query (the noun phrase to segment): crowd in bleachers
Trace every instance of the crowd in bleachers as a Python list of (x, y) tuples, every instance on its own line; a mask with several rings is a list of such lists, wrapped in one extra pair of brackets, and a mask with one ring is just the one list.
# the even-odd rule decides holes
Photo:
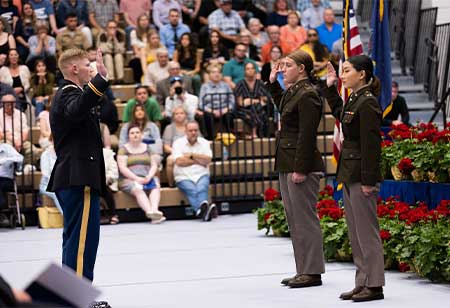
[[(56, 66), (59, 55), (69, 48), (80, 48), (89, 51), (92, 75), (95, 75), (95, 48), (102, 49), (110, 83), (120, 85), (128, 83), (135, 85), (135, 97), (127, 99), (121, 120), (116, 105), (120, 102), (110, 87), (102, 98), (103, 104), (98, 111), (105, 150), (105, 159), (109, 192), (105, 197), (111, 211), (111, 223), (118, 223), (112, 194), (119, 189), (133, 195), (139, 205), (153, 222), (162, 222), (165, 218), (158, 209), (161, 183), (158, 178), (164, 167), (168, 185), (177, 185), (185, 194), (198, 215), (208, 220), (215, 215), (213, 208), (209, 214), (204, 212), (205, 186), (199, 182), (209, 183), (209, 170), (207, 166), (213, 156), (204, 146), (206, 140), (213, 141), (219, 131), (236, 133), (236, 119), (240, 119), (245, 125), (242, 137), (251, 138), (270, 136), (270, 122), (276, 120), (276, 113), (265, 85), (271, 70), (283, 56), (299, 48), (310, 54), (314, 61), (314, 69), (319, 77), (324, 78), (328, 60), (339, 55), (339, 41), (343, 33), (327, 0), (127, 0), (0, 0), (0, 93), (3, 104), (0, 114), (0, 137), (25, 156), (25, 163), (34, 164), (42, 173), (41, 193), (45, 193), (45, 185), (56, 158), (53, 147), (49, 118), (49, 110), (54, 89), (62, 77)], [(40, 127), (40, 137), (31, 144), (28, 137), (32, 124)], [(125, 80), (126, 69), (132, 69), (132, 80)], [(199, 123), (198, 127), (189, 126), (194, 119)], [(193, 182), (202, 187), (190, 187)], [(281, 73), (278, 78), (283, 86)]]

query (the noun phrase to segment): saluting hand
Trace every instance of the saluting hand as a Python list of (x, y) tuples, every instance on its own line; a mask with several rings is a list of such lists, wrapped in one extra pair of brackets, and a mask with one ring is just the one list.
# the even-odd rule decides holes
[(338, 79), (336, 72), (331, 62), (328, 62), (327, 65), (327, 86), (330, 87), (335, 84)]
[(107, 76), (107, 70), (104, 64), (103, 59), (102, 52), (100, 48), (97, 49), (96, 59), (96, 63), (97, 71), (102, 77), (106, 78)]
[(274, 83), (277, 79), (277, 73), (281, 71), (280, 68), (280, 64), (279, 62), (272, 68), (269, 78), (270, 83)]

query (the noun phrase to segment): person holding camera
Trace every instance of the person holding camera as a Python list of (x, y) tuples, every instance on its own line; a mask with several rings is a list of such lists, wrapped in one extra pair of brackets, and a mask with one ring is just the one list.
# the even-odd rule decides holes
[(172, 116), (172, 110), (177, 106), (181, 106), (186, 110), (188, 120), (193, 120), (198, 110), (198, 97), (186, 92), (183, 85), (183, 78), (178, 76), (177, 76), (170, 79), (170, 85), (171, 85), (169, 93), (171, 94), (166, 98), (165, 105), (165, 109), (163, 113), (164, 117), (171, 118)]

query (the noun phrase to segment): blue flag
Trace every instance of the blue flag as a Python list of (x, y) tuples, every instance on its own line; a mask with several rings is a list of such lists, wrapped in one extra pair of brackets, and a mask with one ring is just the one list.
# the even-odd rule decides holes
[(372, 15), (372, 54), (371, 56), (375, 66), (375, 75), (380, 79), (381, 85), (381, 93), (378, 99), (383, 113), (383, 117), (389, 113), (392, 108), (391, 87), (392, 80), (391, 61), (391, 52), (390, 39), (388, 9), (388, 0), (375, 0)]

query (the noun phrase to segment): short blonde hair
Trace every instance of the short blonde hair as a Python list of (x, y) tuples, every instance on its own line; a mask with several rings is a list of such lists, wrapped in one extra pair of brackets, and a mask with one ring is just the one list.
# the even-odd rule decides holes
[(63, 52), (59, 58), (58, 63), (58, 65), (61, 71), (64, 71), (65, 69), (71, 62), (85, 58), (87, 59), (88, 57), (88, 52), (84, 50), (76, 48), (72, 48)]

